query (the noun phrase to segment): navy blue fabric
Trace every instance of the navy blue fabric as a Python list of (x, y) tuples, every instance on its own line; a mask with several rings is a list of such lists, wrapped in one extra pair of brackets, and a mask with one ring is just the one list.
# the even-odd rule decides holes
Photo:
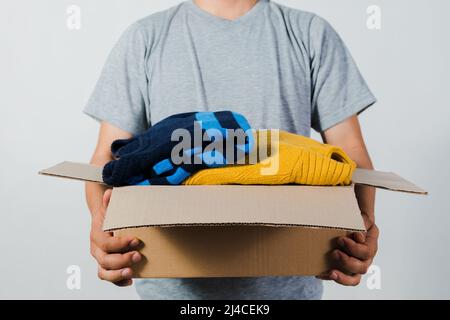
[[(157, 123), (141, 134), (128, 139), (117, 140), (112, 143), (111, 150), (115, 159), (104, 166), (103, 171), (103, 179), (105, 183), (112, 186), (141, 185), (178, 185), (195, 172), (206, 168), (217, 167), (235, 163), (250, 152), (254, 146), (253, 135), (249, 134), (245, 135), (245, 143), (241, 144), (235, 139), (229, 138), (228, 129), (236, 130), (241, 129), (245, 132), (249, 132), (250, 126), (245, 117), (240, 114), (229, 111), (221, 111), (219, 112), (192, 112), (173, 115)], [(186, 129), (190, 134), (190, 150), (182, 150), (191, 158), (189, 163), (174, 164), (171, 159), (172, 150), (181, 141), (171, 141), (172, 134), (175, 129)], [(205, 153), (205, 147), (213, 142), (201, 138), (198, 142), (194, 137), (195, 130), (215, 141), (215, 145), (222, 143), (222, 149), (224, 154), (220, 153), (220, 149)], [(225, 149), (226, 144), (232, 144), (234, 151), (234, 159), (227, 159)], [(211, 161), (214, 159), (222, 159), (222, 161)], [(214, 139), (221, 139), (220, 143)], [(221, 134), (217, 135), (218, 129)]]

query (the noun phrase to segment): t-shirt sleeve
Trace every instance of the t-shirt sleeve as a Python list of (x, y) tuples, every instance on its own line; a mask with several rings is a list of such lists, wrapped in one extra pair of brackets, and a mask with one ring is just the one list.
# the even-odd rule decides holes
[(112, 49), (103, 68), (99, 79), (83, 111), (86, 114), (99, 121), (103, 121), (107, 122), (133, 134), (136, 134), (146, 130), (149, 124), (149, 120), (147, 116), (147, 109), (149, 104), (148, 97), (148, 79), (145, 64), (145, 59), (147, 51), (146, 41), (138, 23), (134, 23), (133, 25), (129, 26)]
[(310, 50), (312, 94), (311, 127), (316, 131), (321, 132), (326, 130), (341, 122), (351, 116), (360, 113), (376, 102), (376, 99), (368, 87), (350, 53), (340, 37), (330, 24), (321, 17), (316, 16), (311, 20), (310, 31)]

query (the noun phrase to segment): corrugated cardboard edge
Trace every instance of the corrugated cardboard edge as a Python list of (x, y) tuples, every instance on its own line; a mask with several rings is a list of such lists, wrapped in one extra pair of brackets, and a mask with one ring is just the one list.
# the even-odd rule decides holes
[(240, 223), (187, 223), (165, 224), (158, 224), (140, 225), (123, 227), (109, 228), (103, 228), (103, 231), (108, 232), (114, 232), (120, 230), (134, 229), (143, 228), (159, 228), (182, 227), (197, 227), (202, 226), (215, 227), (238, 226), (244, 226), (267, 227), (301, 227), (311, 229), (324, 229), (339, 230), (351, 232), (366, 231), (366, 229), (360, 228), (333, 227), (327, 226), (323, 226), (303, 224), (287, 224), (265, 223), (245, 222)]
[(358, 184), (376, 187), (392, 191), (406, 192), (416, 194), (427, 195), (428, 192), (409, 181), (392, 172), (385, 172), (365, 169), (357, 168), (354, 172), (352, 178), (353, 183)]

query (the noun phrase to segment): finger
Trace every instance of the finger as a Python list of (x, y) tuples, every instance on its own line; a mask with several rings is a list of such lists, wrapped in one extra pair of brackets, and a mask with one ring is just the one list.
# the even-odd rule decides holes
[(141, 261), (142, 257), (140, 253), (135, 251), (124, 254), (99, 254), (98, 262), (101, 267), (106, 270), (116, 270), (124, 268), (129, 267)]
[(371, 261), (362, 261), (356, 258), (350, 256), (340, 250), (334, 250), (332, 254), (332, 258), (336, 261), (337, 268), (346, 273), (353, 274), (363, 274), (367, 273), (368, 268)]
[(335, 282), (345, 286), (356, 286), (360, 283), (361, 279), (361, 275), (360, 274), (352, 275), (348, 275), (338, 270), (332, 270), (330, 273), (330, 280), (336, 281)]
[(91, 233), (91, 235), (97, 235), (97, 237), (104, 238), (106, 238), (105, 239), (113, 236), (113, 232), (107, 231), (103, 231), (102, 226), (103, 228), (103, 215), (102, 217), (99, 213), (98, 215), (92, 218)]
[(367, 245), (376, 243), (378, 242), (379, 234), (379, 230), (378, 228), (374, 223), (369, 230), (367, 231), (366, 238)]
[(373, 258), (376, 254), (378, 250), (378, 245), (379, 231), (378, 227), (374, 224), (368, 231), (366, 235), (366, 244), (370, 250), (370, 253)]
[(330, 281), (334, 281), (337, 280), (338, 276), (337, 275), (333, 270), (330, 270), (317, 276), (315, 277), (322, 280)]
[(98, 261), (99, 255), (99, 253), (106, 253), (100, 248), (100, 244), (106, 241), (109, 238), (113, 236), (111, 234), (100, 231), (99, 231), (95, 228), (91, 228), (90, 239), (90, 252), (93, 257)]
[(362, 244), (364, 244), (366, 241), (366, 235), (364, 233), (360, 232), (355, 232), (351, 234), (350, 237), (352, 239), (356, 242)]
[(367, 230), (371, 227), (374, 223), (373, 219), (366, 213), (362, 212), (362, 216), (363, 218), (364, 224)]
[(92, 239), (96, 246), (106, 253), (123, 253), (135, 249), (140, 245), (140, 241), (136, 238), (131, 236), (123, 237), (116, 237), (112, 236), (108, 233), (102, 232), (94, 232), (92, 235), (93, 239)]
[(331, 281), (335, 280), (331, 278), (331, 272), (329, 272), (315, 276), (318, 279), (327, 281)]
[(372, 258), (370, 249), (367, 245), (355, 242), (354, 240), (348, 237), (340, 237), (337, 242), (340, 248), (346, 253), (350, 256), (352, 256), (361, 260), (367, 260), (371, 258)]
[(109, 204), (112, 192), (112, 189), (107, 189), (104, 193), (103, 195), (102, 204), (104, 208), (107, 208)]
[(128, 237), (111, 237), (106, 240), (103, 247), (105, 252), (110, 253), (124, 253), (132, 250), (137, 248), (140, 244), (141, 243), (139, 239), (135, 238), (135, 237), (130, 236)]
[(93, 235), (96, 235), (97, 237), (104, 238), (112, 237), (113, 236), (113, 232), (107, 231), (103, 231), (103, 229), (104, 213), (100, 212), (103, 210), (100, 210), (99, 212), (92, 216), (91, 227), (91, 240), (93, 240)]
[(111, 198), (112, 190), (113, 189), (107, 189), (104, 193), (102, 199), (102, 206), (101, 206), (99, 211), (93, 216), (93, 218), (92, 222), (94, 227), (101, 229), (103, 224), (104, 218)]
[(116, 283), (129, 279), (131, 279), (132, 275), (132, 271), (131, 268), (126, 268), (118, 270), (106, 270), (99, 266), (98, 271), (98, 277), (102, 280), (108, 281), (111, 282)]
[(116, 286), (122, 287), (126, 287), (132, 285), (133, 281), (132, 279), (127, 279), (125, 280), (124, 280), (114, 283)]

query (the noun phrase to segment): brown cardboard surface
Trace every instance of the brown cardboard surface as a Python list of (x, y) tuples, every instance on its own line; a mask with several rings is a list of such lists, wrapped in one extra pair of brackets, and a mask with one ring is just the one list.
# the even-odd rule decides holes
[(396, 174), (391, 172), (386, 172), (357, 168), (353, 174), (352, 179), (353, 183), (367, 185), (385, 189), (393, 191), (399, 191), (426, 195), (428, 191), (426, 191)]
[(281, 186), (253, 186), (224, 185), (220, 186), (137, 186), (114, 188), (103, 227), (106, 231), (124, 228), (146, 226), (172, 226), (177, 225), (220, 224), (286, 225), (297, 226), (311, 226), (366, 231), (363, 223), (352, 186), (344, 187), (322, 187), (287, 185)]
[(85, 181), (89, 181), (94, 182), (103, 183), (102, 174), (102, 168), (94, 166), (89, 164), (65, 161), (49, 168), (40, 171), (39, 174), (59, 177)]
[(155, 278), (224, 277), (308, 275), (318, 275), (328, 270), (330, 266), (327, 254), (335, 247), (334, 239), (347, 233), (343, 230), (316, 228), (294, 227), (239, 226), (195, 226), (191, 227), (157, 227), (124, 229), (114, 232), (118, 236), (131, 235), (139, 238), (146, 244), (140, 251), (145, 258), (133, 268), (133, 276), (139, 278)]
[[(134, 268), (134, 277), (225, 277), (248, 276), (312, 275), (317, 275), (329, 269), (327, 255), (335, 246), (334, 239), (356, 230), (365, 230), (352, 186), (323, 187), (291, 185), (275, 186), (242, 186), (236, 185), (218, 186), (137, 186), (114, 188), (103, 226), (104, 230), (113, 230), (116, 235), (132, 235), (142, 240), (143, 246), (140, 250), (145, 259)], [(353, 178), (354, 182), (392, 190), (424, 194), (426, 192), (395, 174), (357, 169)], [(102, 168), (80, 163), (64, 162), (40, 172), (41, 174), (102, 183)]]

